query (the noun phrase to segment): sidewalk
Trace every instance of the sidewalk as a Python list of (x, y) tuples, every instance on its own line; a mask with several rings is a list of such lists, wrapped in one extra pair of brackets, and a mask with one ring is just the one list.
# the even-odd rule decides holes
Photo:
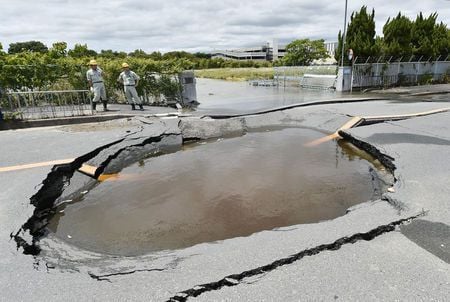
[(180, 113), (177, 109), (169, 107), (145, 106), (143, 111), (139, 110), (131, 110), (131, 105), (115, 104), (109, 104), (107, 112), (102, 110), (100, 105), (100, 109), (96, 111), (93, 115), (79, 116), (70, 117), (52, 118), (35, 120), (15, 121), (17, 120), (9, 121), (0, 121), (0, 131), (5, 130), (52, 126), (77, 124), (86, 123), (101, 122), (135, 116), (150, 116), (155, 115)]

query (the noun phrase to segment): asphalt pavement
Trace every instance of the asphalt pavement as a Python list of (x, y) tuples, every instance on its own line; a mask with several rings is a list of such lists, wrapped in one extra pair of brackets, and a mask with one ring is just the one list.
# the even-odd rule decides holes
[[(381, 160), (391, 164), (395, 180), (380, 200), (365, 202), (351, 208), (344, 216), (316, 223), (291, 226), (226, 240), (200, 244), (180, 250), (164, 251), (136, 257), (124, 257), (100, 254), (80, 249), (47, 233), (43, 236), (34, 236), (26, 222), (33, 218), (41, 219), (46, 212), (36, 212), (36, 206), (29, 202), (39, 192), (50, 190), (49, 178), (65, 184), (60, 193), (66, 197), (85, 189), (86, 184), (94, 180), (89, 176), (74, 171), (83, 163), (97, 167), (99, 173), (115, 173), (134, 160), (138, 160), (148, 154), (175, 152), (181, 148), (184, 140), (216, 138), (243, 135), (247, 132), (293, 127), (314, 129), (323, 133), (324, 137), (334, 133), (354, 116), (386, 116), (414, 114), (450, 107), (450, 88), (446, 86), (417, 88), (377, 94), (375, 98), (347, 103), (338, 100), (347, 100), (353, 96), (343, 96), (330, 103), (294, 106), (268, 113), (241, 112), (239, 117), (216, 120), (199, 112), (190, 112), (188, 116), (180, 117), (171, 111), (133, 113), (125, 118), (100, 123), (82, 124), (0, 131), (0, 168), (16, 166), (15, 170), (0, 172), (0, 301), (186, 301), (301, 301), (305, 300), (336, 301), (371, 301), (388, 300), (411, 301), (446, 301), (450, 290), (449, 243), (450, 213), (448, 205), (450, 194), (450, 112), (443, 112), (401, 120), (364, 125), (342, 131), (340, 136)], [(50, 164), (33, 168), (19, 167), (27, 164), (52, 161), (66, 159), (73, 161), (63, 172)], [(17, 234), (28, 244), (37, 244), (41, 250), (38, 255), (24, 254), (24, 246), (10, 236)], [(422, 94), (431, 90), (439, 94)]]

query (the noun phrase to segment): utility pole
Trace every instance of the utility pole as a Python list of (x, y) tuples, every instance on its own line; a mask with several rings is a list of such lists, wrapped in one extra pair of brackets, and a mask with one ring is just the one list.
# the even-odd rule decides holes
[(341, 61), (341, 65), (343, 68), (344, 64), (344, 58), (345, 46), (346, 34), (347, 16), (347, 6), (348, 0), (345, 0), (345, 10), (344, 23), (344, 27), (342, 39), (342, 44)]
[(347, 0), (345, 0), (345, 7), (344, 26), (342, 40), (341, 62), (341, 66), (339, 69), (338, 76), (339, 78), (339, 74), (342, 78), (342, 82), (341, 84), (342, 86), (341, 91), (344, 91), (345, 83), (345, 79), (344, 60), (345, 45), (346, 35), (347, 15)]

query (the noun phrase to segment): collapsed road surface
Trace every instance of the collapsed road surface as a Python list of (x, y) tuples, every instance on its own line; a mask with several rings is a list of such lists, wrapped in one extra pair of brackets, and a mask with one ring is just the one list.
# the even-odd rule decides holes
[[(92, 125), (82, 125), (0, 132), (2, 167), (71, 158), (68, 164), (0, 172), (0, 247), (1, 257), (0, 288), (3, 299), (8, 301), (90, 300), (182, 301), (247, 300), (445, 300), (450, 289), (449, 248), (450, 211), (448, 206), (450, 159), (449, 113), (442, 109), (449, 106), (449, 102), (411, 102), (375, 100), (348, 104), (340, 103), (293, 108), (262, 114), (223, 119), (193, 117), (166, 119), (138, 117)], [(131, 163), (147, 156), (175, 152), (185, 141), (243, 135), (251, 131), (264, 131), (290, 127), (315, 129), (330, 139), (337, 139), (336, 134), (374, 156), (394, 175), (396, 182), (377, 200), (364, 202), (350, 208), (344, 216), (316, 223), (295, 225), (255, 233), (249, 236), (199, 244), (182, 249), (161, 251), (140, 256), (125, 257), (91, 252), (70, 245), (46, 232), (45, 224), (54, 202), (66, 202), (77, 193), (81, 193), (103, 175), (113, 175)], [(405, 115), (415, 116), (411, 119), (380, 121), (348, 129), (344, 126), (354, 117)], [(434, 112), (430, 115), (416, 116), (419, 112)]]

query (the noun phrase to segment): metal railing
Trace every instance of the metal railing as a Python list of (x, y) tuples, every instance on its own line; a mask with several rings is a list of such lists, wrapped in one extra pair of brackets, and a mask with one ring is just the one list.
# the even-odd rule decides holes
[(336, 75), (336, 65), (314, 65), (312, 66), (288, 66), (274, 67), (274, 81), (277, 85), (282, 86), (288, 86), (293, 85), (298, 86), (302, 84), (304, 74), (313, 75)]
[(68, 117), (88, 115), (92, 115), (90, 92), (89, 90), (65, 90), (63, 91), (33, 91), (7, 92), (3, 102), (2, 111), (6, 118), (27, 120), (38, 119)]

